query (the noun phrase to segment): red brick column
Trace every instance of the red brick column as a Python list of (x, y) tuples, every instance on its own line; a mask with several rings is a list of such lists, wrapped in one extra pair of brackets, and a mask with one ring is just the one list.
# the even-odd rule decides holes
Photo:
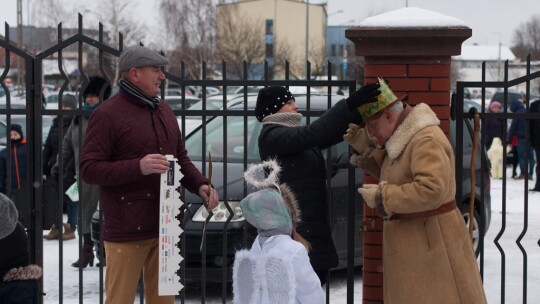
[[(412, 27), (408, 24), (403, 27), (357, 27), (346, 30), (346, 37), (355, 43), (356, 49), (356, 55), (365, 57), (364, 83), (375, 82), (378, 76), (385, 77), (398, 97), (408, 93), (407, 102), (412, 105), (423, 103), (429, 104), (441, 121), (441, 127), (449, 136), (451, 55), (460, 55), (462, 42), (471, 36), (472, 30), (466, 26), (448, 27)], [(383, 221), (375, 212), (364, 203), (364, 218), (362, 234), (364, 250), (363, 265), (363, 303), (383, 303), (383, 280), (382, 245)], [(377, 183), (378, 181), (369, 176), (365, 176), (364, 183)]]

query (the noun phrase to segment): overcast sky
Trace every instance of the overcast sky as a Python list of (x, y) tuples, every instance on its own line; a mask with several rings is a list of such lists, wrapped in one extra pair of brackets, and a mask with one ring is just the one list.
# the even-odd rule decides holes
[[(540, 0), (451, 0), (336, 0), (311, 0), (310, 3), (320, 3), (324, 2), (328, 3), (329, 25), (353, 25), (357, 24), (367, 17), (404, 7), (408, 4), (409, 7), (417, 7), (437, 12), (460, 19), (473, 29), (473, 36), (467, 40), (466, 44), (476, 43), (481, 44), (498, 44), (500, 40), (503, 44), (511, 45), (514, 30), (522, 23), (530, 19), (533, 14), (540, 14)], [(158, 8), (159, 0), (131, 0), (136, 5), (136, 11), (140, 20), (149, 26), (149, 31), (159, 31), (158, 14)], [(16, 26), (16, 0), (0, 0), (0, 18), (1, 26), (0, 33), (4, 33), (4, 22), (6, 21), (12, 26)], [(23, 18), (27, 19), (28, 12), (25, 4), (43, 0), (23, 0)], [(80, 8), (80, 1), (74, 0), (64, 0), (67, 6)], [(84, 13), (87, 17), (90, 13)]]

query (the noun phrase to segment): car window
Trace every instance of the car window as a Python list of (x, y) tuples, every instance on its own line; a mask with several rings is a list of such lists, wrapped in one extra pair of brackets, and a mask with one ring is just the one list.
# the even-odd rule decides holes
[[(244, 117), (229, 117), (226, 119), (227, 129), (227, 137), (226, 144), (228, 161), (243, 160), (245, 147), (244, 144)], [(211, 152), (214, 159), (218, 160), (223, 159), (224, 149), (224, 142), (223, 138), (224, 126), (224, 117), (218, 116), (208, 121), (206, 127), (206, 152)], [(247, 122), (247, 131), (249, 148), (247, 149), (248, 159), (258, 159), (259, 155), (258, 151), (257, 138), (260, 131), (260, 123), (253, 117), (248, 117)], [(190, 134), (186, 140), (186, 147), (188, 151), (188, 155), (195, 160), (201, 159), (203, 153), (202, 149), (203, 147), (202, 136), (203, 128), (200, 127)]]

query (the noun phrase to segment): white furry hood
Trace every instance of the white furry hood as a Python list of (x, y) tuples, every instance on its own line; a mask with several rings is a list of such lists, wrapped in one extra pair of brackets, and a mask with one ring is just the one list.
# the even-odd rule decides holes
[(415, 106), (412, 110), (398, 127), (388, 141), (387, 141), (385, 146), (387, 151), (388, 156), (392, 161), (398, 158), (412, 138), (421, 130), (427, 127), (439, 125), (440, 121), (436, 116), (436, 115), (426, 103), (422, 103)]

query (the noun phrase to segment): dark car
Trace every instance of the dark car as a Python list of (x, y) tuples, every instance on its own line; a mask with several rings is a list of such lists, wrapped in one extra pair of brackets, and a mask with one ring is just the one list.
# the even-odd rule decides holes
[[(206, 282), (222, 282), (224, 277), (222, 271), (226, 268), (226, 280), (231, 281), (233, 259), (236, 251), (242, 248), (249, 248), (256, 235), (256, 230), (245, 221), (238, 202), (252, 190), (245, 187), (243, 173), (249, 164), (259, 162), (258, 137), (262, 126), (252, 114), (246, 117), (238, 113), (238, 115), (227, 115), (226, 122), (222, 115), (208, 119), (205, 125), (200, 126), (187, 136), (186, 145), (190, 158), (198, 168), (202, 170), (204, 154), (207, 163), (207, 152), (211, 153), (213, 161), (213, 170), (212, 183), (219, 192), (220, 202), (206, 226), (206, 252), (204, 260)], [(322, 153), (329, 159), (331, 204), (329, 213), (333, 239), (337, 249), (339, 258), (338, 268), (346, 268), (347, 246), (347, 203), (349, 160), (348, 145), (343, 142)], [(187, 281), (199, 281), (202, 274), (202, 263), (201, 244), (204, 224), (208, 214), (199, 197), (186, 191), (185, 202), (190, 208), (185, 214), (185, 236), (186, 240), (184, 253), (186, 277)], [(480, 200), (480, 153), (476, 162), (477, 177), (475, 190), (474, 245), (478, 253), (479, 236), (484, 235), (488, 228), (491, 217), (490, 194), (490, 178), (487, 172), (482, 176), (484, 180), (484, 200)], [(472, 130), (470, 121), (466, 120), (463, 130), (464, 143), (462, 173), (463, 196), (456, 199), (458, 207), (464, 215), (464, 220), (469, 221), (469, 200), (471, 193), (469, 171), (472, 148)], [(362, 242), (359, 231), (362, 224), (362, 210), (361, 197), (354, 190), (355, 220), (354, 265), (362, 265)], [(311, 117), (311, 121), (328, 108), (329, 96), (310, 96), (310, 111), (319, 111), (318, 115)], [(354, 169), (355, 189), (362, 184), (363, 172), (359, 169)], [(301, 112), (306, 109), (306, 96), (299, 96), (295, 98)], [(227, 109), (233, 111), (242, 111), (245, 103), (239, 103)], [(253, 110), (256, 96), (248, 99), (247, 110)], [(456, 123), (451, 121), (451, 137), (455, 138)], [(93, 230), (99, 229), (97, 214), (93, 222)], [(331, 96), (331, 103), (335, 104), (342, 96)], [(209, 169), (206, 162), (205, 171)], [(99, 235), (94, 232), (95, 238)]]

